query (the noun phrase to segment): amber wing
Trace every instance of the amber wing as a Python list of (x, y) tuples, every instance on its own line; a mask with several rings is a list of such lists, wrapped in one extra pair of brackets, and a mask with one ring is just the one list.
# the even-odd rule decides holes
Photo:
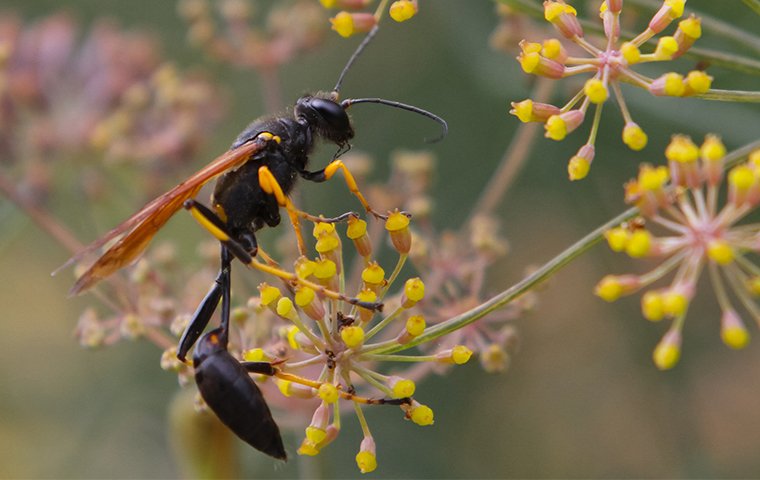
[(101, 255), (76, 282), (69, 292), (70, 295), (76, 295), (87, 290), (100, 281), (133, 262), (146, 248), (157, 231), (181, 208), (184, 201), (195, 196), (204, 185), (216, 177), (243, 164), (252, 156), (265, 147), (266, 140), (257, 138), (221, 155), (189, 178), (147, 204), (140, 210), (102, 237), (92, 243), (68, 261), (64, 266), (69, 265), (86, 257), (114, 239), (119, 239)]

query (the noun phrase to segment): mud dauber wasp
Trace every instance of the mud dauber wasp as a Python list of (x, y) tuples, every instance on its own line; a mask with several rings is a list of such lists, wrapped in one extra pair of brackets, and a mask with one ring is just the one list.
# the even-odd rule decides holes
[[(154, 200), (68, 261), (66, 265), (79, 260), (110, 242), (116, 240), (79, 278), (70, 291), (72, 295), (86, 291), (98, 282), (133, 262), (147, 247), (154, 234), (183, 206), (221, 242), (220, 271), (214, 283), (194, 314), (179, 343), (177, 357), (183, 361), (191, 347), (197, 343), (193, 357), (196, 380), (201, 395), (213, 412), (238, 436), (255, 448), (278, 459), (287, 459), (278, 428), (261, 393), (249, 373), (278, 375), (278, 368), (269, 362), (240, 362), (227, 351), (229, 324), (231, 288), (230, 274), (233, 257), (252, 268), (269, 272), (293, 284), (309, 286), (324, 296), (373, 310), (380, 310), (383, 304), (362, 302), (308, 281), (255, 259), (259, 249), (254, 233), (265, 226), (275, 227), (280, 223), (279, 207), (285, 208), (296, 232), (300, 254), (304, 254), (305, 248), (299, 225), (299, 218), (322, 222), (337, 222), (355, 214), (349, 213), (330, 219), (315, 217), (297, 209), (288, 198), (299, 176), (312, 182), (324, 182), (342, 169), (348, 187), (369, 214), (381, 219), (386, 217), (372, 209), (360, 192), (352, 175), (338, 157), (349, 149), (354, 131), (346, 111), (352, 105), (360, 103), (377, 103), (421, 114), (438, 122), (443, 130), (438, 140), (447, 134), (447, 124), (443, 119), (418, 107), (379, 98), (363, 98), (338, 101), (338, 92), (346, 73), (377, 32), (377, 25), (359, 45), (345, 66), (332, 93), (303, 96), (296, 101), (293, 114), (260, 118), (251, 123), (235, 140), (230, 149), (188, 179)], [(306, 170), (310, 153), (319, 137), (334, 143), (339, 148), (328, 167), (314, 172)], [(212, 197), (215, 212), (193, 199), (205, 184), (219, 176)], [(366, 399), (344, 391), (342, 396), (366, 403), (402, 404), (409, 399)], [(201, 336), (221, 300), (221, 326)]]

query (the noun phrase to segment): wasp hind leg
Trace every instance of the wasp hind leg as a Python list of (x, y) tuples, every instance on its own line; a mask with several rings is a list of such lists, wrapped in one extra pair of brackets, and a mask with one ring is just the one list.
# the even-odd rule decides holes
[(226, 346), (229, 323), (230, 297), (231, 282), (230, 280), (232, 255), (226, 247), (221, 245), (221, 262), (220, 270), (212, 286), (194, 313), (178, 344), (177, 357), (180, 361), (185, 362), (187, 354), (191, 348), (196, 342), (208, 324), (222, 299), (222, 312), (221, 325), (223, 332), (222, 339)]

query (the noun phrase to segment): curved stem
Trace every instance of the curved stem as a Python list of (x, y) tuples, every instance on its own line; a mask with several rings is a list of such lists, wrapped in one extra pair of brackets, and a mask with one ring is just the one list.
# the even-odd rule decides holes
[(602, 239), (604, 232), (638, 215), (638, 209), (634, 207), (629, 209), (597, 228), (527, 277), (516, 284), (485, 302), (464, 313), (429, 328), (421, 335), (404, 345), (395, 345), (384, 349), (372, 351), (376, 354), (384, 354), (397, 352), (435, 339), (465, 326), (500, 308), (538, 286), (581, 255)]
[[(483, 317), (489, 313), (502, 307), (541, 284), (603, 239), (606, 231), (638, 215), (638, 208), (634, 207), (623, 212), (597, 228), (516, 284), (470, 310), (450, 319), (429, 328), (425, 332), (408, 343), (401, 345), (397, 344), (372, 350), (373, 355), (386, 354), (402, 351), (420, 344), (428, 342), (468, 325)], [(726, 155), (725, 159), (726, 169), (730, 168), (746, 158), (753, 151), (760, 148), (760, 139)]]
[[(524, 164), (530, 155), (538, 133), (543, 129), (543, 125), (537, 122), (531, 122), (520, 124), (501, 160), (499, 165), (477, 202), (469, 217), (473, 218), (478, 214), (490, 214), (498, 206)], [(536, 103), (548, 103), (555, 90), (557, 83), (549, 79), (541, 78), (537, 81), (535, 89), (530, 96)]]

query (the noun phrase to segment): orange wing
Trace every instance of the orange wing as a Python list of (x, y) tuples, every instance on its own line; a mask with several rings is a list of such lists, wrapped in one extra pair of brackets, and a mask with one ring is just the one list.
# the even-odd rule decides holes
[(62, 268), (78, 261), (97, 250), (113, 239), (120, 237), (118, 241), (102, 254), (76, 282), (69, 292), (70, 295), (76, 295), (87, 290), (99, 281), (109, 276), (118, 270), (132, 263), (146, 248), (157, 231), (181, 208), (184, 201), (195, 196), (204, 185), (216, 177), (243, 164), (265, 146), (267, 140), (260, 136), (253, 140), (221, 155), (188, 179), (147, 204), (140, 210), (102, 237), (92, 243), (65, 263)]

